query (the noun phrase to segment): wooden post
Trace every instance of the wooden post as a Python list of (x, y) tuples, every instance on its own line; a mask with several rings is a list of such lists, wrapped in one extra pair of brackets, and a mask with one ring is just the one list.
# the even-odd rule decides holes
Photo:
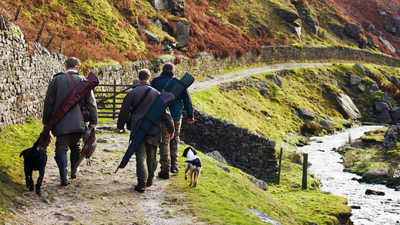
[(279, 159), (278, 171), (278, 175), (277, 184), (281, 183), (280, 182), (280, 178), (281, 168), (281, 163), (283, 152), (283, 148), (281, 148)]
[(17, 10), (17, 11), (14, 21), (17, 21), (21, 8), (21, 6), (19, 6)]
[(39, 40), (44, 28), (46, 22), (44, 20), (41, 27), (41, 28), (37, 37), (36, 42), (39, 43)]
[(0, 16), (0, 30), (5, 30), (6, 28), (4, 17), (1, 15)]
[(303, 155), (303, 167), (302, 184), (302, 189), (307, 189), (307, 169), (308, 159), (308, 155), (309, 154), (305, 153)]
[(116, 109), (116, 81), (114, 78), (114, 89), (113, 93), (114, 91), (113, 95), (114, 93), (113, 104), (113, 119), (115, 119)]
[(62, 54), (62, 42), (60, 42), (59, 54)]
[(55, 35), (55, 33), (54, 33), (47, 44), (45, 48), (47, 49), (51, 43)]

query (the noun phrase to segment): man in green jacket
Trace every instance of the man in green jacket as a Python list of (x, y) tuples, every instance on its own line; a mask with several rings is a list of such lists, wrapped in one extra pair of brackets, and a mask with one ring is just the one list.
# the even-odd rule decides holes
[[(85, 106), (91, 115), (90, 127), (93, 128), (97, 125), (97, 106), (93, 91), (91, 91), (82, 98), (79, 103), (73, 106), (52, 129), (53, 136), (56, 136), (56, 140), (55, 159), (59, 169), (61, 184), (61, 186), (67, 186), (69, 183), (67, 176), (68, 171), (67, 166), (67, 157), (68, 147), (71, 151), (70, 156), (71, 172), (80, 156), (82, 136), (86, 129), (86, 125), (83, 118), (81, 110), (81, 106)], [(44, 105), (43, 114), (43, 123), (45, 127), (54, 116), (64, 101), (75, 88), (73, 82), (77, 85), (85, 78), (79, 76), (78, 72), (80, 64), (80, 60), (74, 57), (71, 57), (66, 60), (66, 73), (57, 73), (53, 78), (47, 89)], [(71, 179), (76, 178), (76, 174), (71, 174)], [(68, 77), (67, 73), (70, 75), (72, 80)]]
[[(139, 73), (139, 83), (125, 96), (118, 116), (117, 127), (119, 133), (125, 132), (124, 123), (130, 123), (130, 128), (131, 132), (130, 139), (133, 139), (142, 121), (145, 117), (149, 110), (160, 94), (160, 92), (150, 86), (149, 80), (150, 78), (150, 71), (147, 69), (142, 69)], [(156, 154), (157, 148), (162, 140), (159, 129), (161, 123), (165, 124), (168, 140), (174, 137), (174, 125), (168, 107), (163, 114), (153, 126), (150, 131), (150, 134), (145, 136), (144, 140), (140, 144), (135, 152), (136, 156), (136, 168), (138, 184), (135, 186), (135, 190), (139, 192), (145, 191), (146, 187), (150, 187), (153, 183), (154, 174), (157, 168), (157, 163)], [(127, 121), (129, 117), (131, 121)]]
[[(175, 101), (169, 107), (174, 123), (175, 130), (173, 139), (169, 140), (167, 138), (163, 138), (163, 141), (160, 145), (160, 158), (161, 170), (158, 174), (159, 177), (165, 179), (169, 179), (170, 175), (169, 172), (175, 173), (179, 173), (179, 166), (178, 162), (179, 156), (179, 146), (180, 138), (179, 138), (181, 127), (183, 115), (182, 114), (182, 110), (184, 107), (187, 115), (187, 122), (191, 124), (194, 122), (192, 103), (188, 89), (179, 96), (175, 96)], [(151, 83), (152, 86), (159, 91), (163, 90), (165, 87), (165, 91), (169, 91), (171, 88), (178, 80), (174, 75), (175, 71), (175, 66), (171, 63), (167, 63), (163, 65), (162, 72), (159, 76), (153, 79)], [(162, 125), (162, 135), (165, 136), (166, 132), (165, 126)]]

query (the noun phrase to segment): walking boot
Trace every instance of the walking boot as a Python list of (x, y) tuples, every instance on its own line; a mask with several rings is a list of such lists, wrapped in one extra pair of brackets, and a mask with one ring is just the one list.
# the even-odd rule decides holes
[(139, 184), (135, 185), (134, 190), (135, 190), (140, 193), (144, 192), (146, 188), (144, 180), (138, 179), (138, 183)]
[(146, 187), (148, 187), (152, 186), (153, 182), (153, 177), (148, 177), (146, 184)]
[(68, 169), (67, 168), (67, 155), (65, 154), (56, 154), (55, 157), (54, 157), (59, 169), (61, 184), (61, 186), (66, 186), (70, 184), (67, 178)]
[(76, 177), (76, 172), (77, 172), (79, 168), (79, 166), (75, 172), (73, 169), (75, 166), (78, 160), (79, 160), (80, 154), (72, 154), (71, 152), (70, 156), (71, 168), (71, 179), (75, 179)]
[(164, 179), (169, 179), (170, 177), (169, 171), (167, 170), (162, 170), (158, 172), (158, 177)]

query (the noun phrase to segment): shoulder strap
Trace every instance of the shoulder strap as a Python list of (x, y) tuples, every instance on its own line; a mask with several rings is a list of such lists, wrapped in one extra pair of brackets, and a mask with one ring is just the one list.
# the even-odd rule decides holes
[(77, 85), (73, 78), (72, 77), (67, 71), (66, 73), (65, 73), (74, 87), (74, 89)]
[(170, 83), (175, 77), (173, 76), (172, 78), (168, 80), (161, 91), (163, 91), (167, 86), (168, 88), (168, 86)]
[(144, 100), (150, 91), (152, 89), (149, 87), (145, 92), (141, 99), (139, 101), (137, 105), (136, 103), (136, 106), (131, 110), (131, 114), (139, 107)]

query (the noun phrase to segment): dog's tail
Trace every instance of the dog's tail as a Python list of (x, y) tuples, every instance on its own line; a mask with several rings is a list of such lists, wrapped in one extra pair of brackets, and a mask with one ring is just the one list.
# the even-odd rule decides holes
[(20, 156), (18, 157), (20, 157), (24, 156), (24, 158), (27, 150), (23, 150), (20, 154)]

